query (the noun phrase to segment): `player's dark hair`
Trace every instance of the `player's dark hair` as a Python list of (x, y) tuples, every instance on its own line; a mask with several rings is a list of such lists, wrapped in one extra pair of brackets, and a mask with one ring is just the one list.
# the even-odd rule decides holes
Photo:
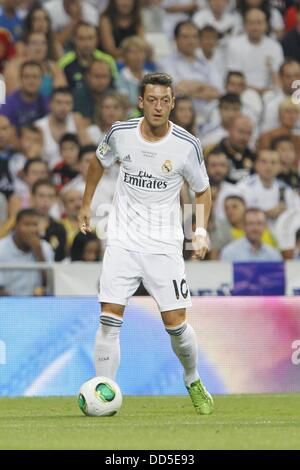
[(16, 218), (16, 224), (18, 224), (23, 218), (28, 217), (39, 217), (39, 216), (38, 212), (35, 209), (29, 208), (25, 209), (23, 209), (18, 212)]
[(179, 36), (181, 31), (180, 31), (182, 27), (188, 25), (186, 26), (191, 26), (198, 31), (198, 35), (199, 33), (197, 26), (192, 21), (188, 20), (184, 20), (177, 23), (174, 29), (174, 34), (175, 40)]
[(23, 171), (25, 175), (27, 174), (31, 166), (37, 163), (41, 163), (45, 165), (47, 168), (48, 170), (48, 166), (47, 162), (46, 162), (40, 158), (36, 158), (28, 160), (27, 160), (24, 166)]
[(67, 87), (56, 87), (58, 88), (54, 88), (51, 94), (50, 100), (51, 99), (52, 101), (54, 97), (58, 94), (63, 94), (71, 96), (73, 99), (72, 91)]
[(229, 81), (232, 76), (239, 76), (241, 78), (245, 78), (245, 76), (242, 72), (238, 71), (229, 71), (226, 76), (225, 83), (226, 84), (228, 84)]
[(81, 161), (84, 155), (88, 153), (95, 153), (97, 149), (97, 146), (91, 145), (86, 145), (82, 147), (81, 147), (79, 155), (79, 161)]
[(170, 87), (172, 91), (172, 95), (174, 95), (174, 90), (173, 81), (170, 75), (163, 73), (156, 72), (154, 73), (150, 73), (145, 75), (141, 83), (141, 92), (140, 92), (142, 97), (144, 96), (146, 87), (148, 85), (159, 85), (163, 86)]
[(25, 68), (34, 67), (39, 68), (41, 75), (43, 74), (43, 70), (41, 64), (36, 61), (32, 60), (28, 61), (25, 61), (20, 67), (20, 74), (21, 78), (23, 74)]
[(270, 149), (276, 151), (279, 144), (283, 142), (287, 142), (293, 145), (294, 145), (289, 136), (285, 135), (274, 138), (274, 139), (271, 140)]
[(225, 198), (224, 203), (226, 203), (226, 201), (231, 200), (235, 200), (241, 202), (245, 207), (246, 205), (244, 198), (241, 196), (233, 194), (232, 194), (230, 195), (229, 195)]
[(237, 105), (241, 106), (241, 101), (239, 96), (235, 94), (231, 93), (228, 93), (224, 95), (219, 99), (219, 107), (222, 107), (222, 105), (227, 104), (233, 105)]
[(80, 143), (78, 138), (76, 134), (70, 133), (65, 133), (61, 138), (59, 142), (59, 146), (61, 150), (62, 145), (66, 142), (71, 142), (75, 144), (79, 149), (80, 147)]
[(40, 187), (45, 186), (53, 189), (55, 192), (56, 194), (56, 189), (55, 185), (48, 180), (46, 179), (41, 179), (37, 181), (36, 181), (33, 186), (31, 191), (33, 196), (34, 195), (35, 195)]

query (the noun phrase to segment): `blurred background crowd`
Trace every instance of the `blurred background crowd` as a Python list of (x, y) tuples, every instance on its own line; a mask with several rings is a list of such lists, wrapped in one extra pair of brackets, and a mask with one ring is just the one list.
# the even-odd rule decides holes
[[(174, 79), (177, 98), (172, 120), (199, 138), (203, 148), (213, 196), (213, 209), (209, 225), (210, 249), (208, 259), (236, 261), (295, 259), (300, 255), (300, 2), (279, 0), (48, 0), (38, 2), (30, 0), (0, 0), (0, 91), (6, 91), (6, 100), (0, 107), (0, 263), (38, 261), (96, 261), (102, 258), (105, 242), (94, 233), (84, 237), (78, 233), (77, 217), (81, 204), (89, 163), (101, 139), (114, 121), (141, 116), (137, 105), (140, 80), (148, 71), (168, 72)], [(97, 190), (93, 204), (95, 209), (99, 203), (111, 203), (118, 174), (118, 165), (106, 172)], [(184, 185), (181, 194), (182, 205), (193, 202), (193, 196)], [(7, 275), (2, 272), (0, 276), (0, 293), (7, 293)], [(191, 258), (193, 252), (185, 250), (185, 259)]]

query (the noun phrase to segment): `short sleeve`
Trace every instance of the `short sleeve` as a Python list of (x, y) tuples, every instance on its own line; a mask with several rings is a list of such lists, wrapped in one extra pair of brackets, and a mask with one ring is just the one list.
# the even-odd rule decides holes
[(183, 168), (182, 175), (189, 185), (192, 190), (197, 193), (204, 192), (209, 186), (209, 180), (206, 169), (204, 161), (202, 148), (199, 139), (194, 139), (190, 153), (187, 157)]
[(102, 140), (99, 145), (96, 152), (97, 157), (101, 163), (103, 167), (107, 168), (113, 165), (118, 159), (117, 151), (115, 142), (116, 138), (116, 130), (112, 127), (107, 133)]

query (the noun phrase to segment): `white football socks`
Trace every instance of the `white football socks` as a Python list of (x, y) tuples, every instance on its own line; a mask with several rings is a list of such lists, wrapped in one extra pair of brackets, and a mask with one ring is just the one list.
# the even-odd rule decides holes
[(120, 332), (123, 322), (121, 318), (113, 314), (105, 312), (101, 315), (100, 320), (101, 325), (97, 332), (95, 347), (95, 359), (96, 375), (107, 377), (114, 380), (120, 363)]
[(169, 334), (171, 338), (171, 342), (173, 350), (177, 356), (181, 363), (184, 369), (184, 380), (186, 386), (190, 386), (194, 382), (199, 379), (199, 374), (197, 369), (198, 361), (198, 348), (196, 335), (194, 330), (191, 325), (185, 322), (175, 327), (167, 327), (166, 330)]

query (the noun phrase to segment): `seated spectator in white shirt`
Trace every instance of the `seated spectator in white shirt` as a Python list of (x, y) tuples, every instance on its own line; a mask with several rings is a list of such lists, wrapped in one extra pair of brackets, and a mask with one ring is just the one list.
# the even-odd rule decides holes
[(295, 145), (288, 136), (281, 136), (272, 140), (271, 145), (271, 149), (276, 151), (279, 153), (280, 159), (281, 169), (278, 178), (285, 182), (289, 186), (300, 194), (300, 175), (299, 171), (296, 171), (298, 162)]
[(219, 77), (219, 81), (218, 88), (223, 89), (224, 83), (224, 79), (226, 71), (227, 66), (226, 61), (226, 54), (224, 50), (224, 46), (220, 45), (220, 38), (219, 34), (217, 30), (211, 26), (204, 26), (199, 32), (199, 47), (196, 52), (197, 55), (200, 59), (205, 61), (212, 66), (218, 73)]
[(233, 94), (226, 94), (220, 98), (219, 102), (218, 111), (218, 121), (210, 123), (206, 126), (205, 125), (201, 133), (202, 134), (201, 141), (202, 145), (204, 148), (210, 145), (218, 144), (223, 138), (228, 136), (228, 131), (230, 127), (232, 122), (235, 118), (241, 114), (241, 104), (240, 99), (237, 95)]
[(74, 32), (79, 21), (84, 21), (94, 26), (98, 26), (99, 14), (95, 7), (83, 0), (50, 0), (43, 5), (50, 15), (52, 27), (62, 45), (64, 45), (73, 39)]
[[(279, 107), (285, 98), (290, 98), (295, 92), (295, 88), (293, 88), (294, 83), (300, 80), (300, 64), (292, 59), (287, 59), (280, 68), (279, 73), (279, 87), (265, 94), (263, 98), (264, 104), (264, 110), (262, 119), (261, 130), (263, 133), (279, 127)], [(300, 116), (295, 127), (294, 132), (299, 135), (300, 133)], [(300, 104), (298, 104), (299, 108), (300, 110)]]
[(240, 31), (243, 32), (243, 19), (247, 11), (252, 8), (257, 8), (265, 12), (267, 18), (268, 24), (268, 29), (272, 34), (272, 36), (280, 40), (283, 35), (285, 27), (283, 17), (279, 10), (272, 6), (272, 1), (268, 0), (238, 0), (237, 3), (238, 10), (240, 14), (239, 20), (240, 22)]
[(234, 37), (229, 41), (227, 58), (228, 62), (228, 70), (240, 71), (244, 73), (248, 85), (261, 94), (273, 88), (278, 83), (278, 72), (280, 67), (284, 60), (282, 48), (280, 44), (275, 40), (266, 35), (267, 29), (267, 21), (265, 13), (258, 9), (249, 9), (245, 16), (245, 28), (246, 34)]
[(221, 260), (233, 262), (251, 262), (264, 261), (266, 262), (281, 261), (282, 258), (279, 252), (275, 249), (261, 241), (262, 236), (266, 226), (266, 216), (262, 210), (255, 208), (250, 208), (245, 211), (244, 224), (245, 237), (239, 239), (232, 242), (224, 248), (221, 253)]
[(217, 71), (208, 63), (198, 58), (196, 52), (199, 45), (199, 33), (197, 28), (192, 22), (186, 21), (178, 24), (174, 31), (177, 48), (177, 52), (166, 58), (160, 66), (160, 70), (169, 74), (173, 77), (177, 94), (186, 94), (193, 97), (197, 113), (199, 112), (203, 117), (207, 115), (207, 109), (212, 101), (219, 98), (221, 91), (217, 88), (219, 80)]
[[(14, 232), (6, 237), (0, 240), (0, 264), (33, 264), (39, 262), (52, 262), (55, 258), (51, 247), (45, 240), (41, 240), (39, 236), (39, 216), (34, 209), (24, 209), (19, 212), (17, 216)], [(33, 269), (24, 271), (20, 270), (0, 270), (0, 295), (25, 296), (40, 295), (46, 293), (46, 274), (42, 271)]]
[(243, 73), (238, 71), (230, 71), (227, 75), (225, 81), (225, 92), (235, 94), (240, 97), (242, 108), (241, 112), (242, 114), (251, 118), (256, 128), (260, 123), (263, 111), (263, 103), (260, 94), (254, 90), (248, 87)]
[(229, 162), (225, 153), (219, 152), (213, 152), (208, 154), (205, 160), (206, 164), (207, 172), (210, 180), (211, 186), (215, 187), (218, 190), (215, 196), (214, 206), (213, 208), (214, 218), (217, 220), (225, 220), (226, 218), (224, 207), (224, 201), (228, 195), (237, 194), (236, 186), (226, 181), (229, 171)]
[(267, 150), (261, 150), (258, 155), (255, 167), (257, 173), (247, 177), (237, 184), (237, 188), (245, 200), (247, 207), (257, 207), (264, 211), (268, 220), (269, 227), (272, 231), (275, 222), (279, 215), (288, 209), (297, 209), (299, 206), (299, 196), (288, 186), (276, 177), (280, 174), (280, 158), (278, 152)]
[(202, 29), (203, 27), (208, 25), (213, 27), (217, 30), (221, 37), (228, 36), (234, 34), (238, 31), (239, 19), (235, 12), (228, 12), (228, 0), (208, 0), (208, 7), (200, 10), (194, 14), (192, 19), (199, 29)]
[(176, 97), (175, 104), (170, 116), (170, 120), (179, 126), (183, 127), (187, 131), (191, 133), (192, 135), (197, 136), (196, 121), (196, 115), (192, 99), (185, 95), (180, 95)]

